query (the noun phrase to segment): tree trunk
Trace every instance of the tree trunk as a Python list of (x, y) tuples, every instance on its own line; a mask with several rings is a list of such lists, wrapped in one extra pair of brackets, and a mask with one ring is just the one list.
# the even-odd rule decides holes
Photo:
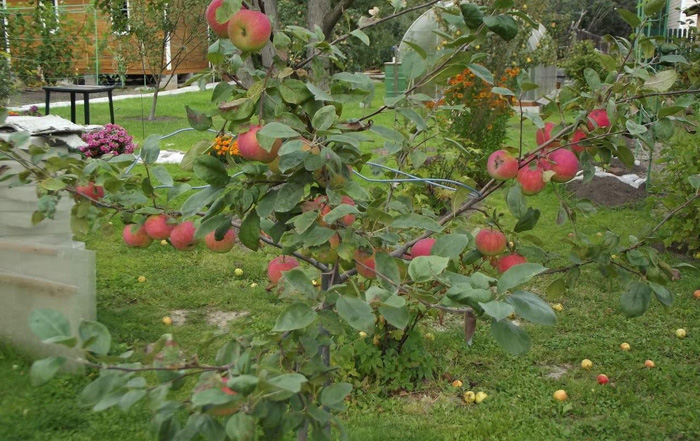
[[(277, 0), (258, 0), (258, 6), (268, 17), (271, 20), (273, 36), (275, 32), (279, 30), (279, 16), (277, 8)], [(274, 61), (275, 50), (273, 44), (269, 44), (262, 49), (261, 53), (263, 64), (266, 68), (272, 65)]]
[(162, 72), (156, 76), (156, 81), (155, 90), (152, 99), (152, 103), (148, 119), (148, 121), (152, 121), (155, 119), (157, 102), (160, 88), (160, 84), (162, 77)]

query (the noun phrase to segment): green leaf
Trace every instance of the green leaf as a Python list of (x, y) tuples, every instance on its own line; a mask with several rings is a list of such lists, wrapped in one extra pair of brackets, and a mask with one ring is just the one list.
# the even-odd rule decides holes
[(461, 3), (460, 6), (461, 13), (467, 27), (471, 29), (476, 29), (483, 23), (484, 19), (484, 15), (480, 8), (476, 5), (471, 3)]
[(207, 140), (201, 140), (192, 146), (185, 154), (183, 158), (180, 163), (181, 168), (186, 171), (191, 171), (195, 159), (206, 152), (212, 146), (212, 142)]
[(45, 179), (40, 182), (40, 186), (45, 189), (51, 191), (58, 191), (63, 189), (68, 185), (61, 180), (57, 178), (50, 177)]
[(347, 204), (340, 204), (329, 212), (323, 217), (323, 221), (329, 224), (333, 223), (347, 215), (356, 214), (360, 213), (358, 209), (354, 206)]
[(641, 25), (641, 20), (639, 16), (635, 13), (624, 9), (618, 8), (617, 10), (622, 19), (631, 26), (632, 29), (634, 29)]
[(293, 104), (301, 104), (312, 98), (313, 95), (302, 81), (295, 79), (286, 79), (280, 84), (279, 90), (283, 100), (288, 103)]
[(109, 330), (101, 323), (94, 321), (84, 321), (80, 323), (78, 333), (82, 342), (82, 347), (85, 349), (98, 355), (106, 355), (109, 351), (111, 343), (111, 336)]
[(622, 295), (620, 300), (623, 313), (630, 318), (641, 316), (646, 311), (649, 306), (651, 298), (651, 291), (648, 285), (640, 282), (633, 282), (628, 285), (626, 290)]
[(599, 75), (595, 70), (587, 67), (584, 71), (584, 77), (591, 90), (598, 91), (602, 86), (602, 84)]
[(442, 227), (434, 220), (425, 216), (420, 215), (413, 213), (407, 213), (409, 214), (400, 215), (393, 219), (391, 226), (395, 228), (413, 228), (436, 232), (442, 230)]
[(511, 289), (528, 282), (537, 275), (547, 270), (548, 269), (539, 264), (533, 263), (524, 263), (512, 267), (503, 274), (500, 278), (497, 286), (499, 292), (504, 292)]
[(286, 308), (278, 317), (272, 332), (285, 332), (304, 328), (309, 325), (315, 320), (317, 313), (307, 305), (304, 303), (295, 303)]
[(147, 395), (147, 391), (143, 389), (132, 389), (125, 393), (120, 399), (118, 404), (121, 410), (124, 411), (130, 408), (134, 404), (139, 401)]
[(140, 156), (145, 164), (149, 165), (155, 163), (159, 156), (160, 152), (160, 136), (156, 134), (152, 134), (145, 140), (143, 144), (140, 152)]
[(449, 262), (448, 258), (437, 256), (420, 256), (410, 261), (408, 272), (409, 275), (412, 280), (419, 283), (430, 281), (438, 276), (446, 269)]
[(667, 0), (649, 0), (644, 6), (644, 12), (646, 16), (652, 16), (661, 11), (666, 6)]
[[(186, 105), (185, 108), (188, 121), (191, 127), (199, 131), (205, 131), (212, 127), (213, 122), (212, 118), (205, 113), (197, 111), (193, 109)], [(222, 84), (227, 84), (225, 83), (219, 83)]]
[(660, 63), (674, 63), (689, 64), (687, 60), (684, 56), (675, 54), (670, 54), (672, 55), (665, 55), (660, 57), (659, 60)]
[(638, 135), (647, 132), (647, 128), (645, 126), (638, 124), (632, 120), (631, 119), (626, 121), (626, 127), (630, 135)]
[(401, 68), (405, 75), (408, 80), (412, 80), (418, 78), (426, 72), (427, 67), (427, 63), (420, 55), (415, 52), (408, 52), (402, 57), (401, 64)]
[(644, 86), (647, 89), (658, 92), (665, 92), (669, 90), (673, 85), (677, 79), (677, 75), (676, 71), (672, 70), (667, 70), (658, 73), (654, 75), (645, 81)]
[(406, 40), (401, 43), (405, 44), (415, 51), (421, 58), (425, 59), (427, 58), (427, 54), (426, 50), (419, 45), (419, 44), (409, 41)]
[(518, 33), (518, 29), (517, 22), (510, 15), (499, 15), (495, 16), (485, 16), (483, 19), (484, 24), (493, 32), (506, 41), (510, 41), (516, 37)]
[(29, 320), (29, 328), (45, 343), (59, 342), (68, 340), (72, 338), (69, 323), (63, 314), (53, 309), (37, 309), (32, 311)]
[(208, 187), (196, 192), (186, 199), (181, 208), (182, 215), (184, 218), (189, 217), (195, 214), (203, 207), (213, 202), (223, 191), (223, 189), (214, 187)]
[(230, 179), (223, 163), (215, 157), (207, 155), (201, 155), (195, 159), (193, 166), (194, 173), (198, 177), (214, 187), (223, 187), (227, 185)]
[(158, 165), (150, 169), (150, 173), (163, 185), (168, 186), (173, 186), (174, 182), (173, 179), (167, 169), (162, 165)]
[(327, 105), (317, 110), (312, 119), (312, 127), (319, 131), (323, 131), (329, 129), (335, 122), (337, 118), (336, 110), (335, 106), (331, 105)]
[(668, 118), (661, 118), (654, 122), (652, 127), (654, 135), (661, 140), (670, 140), (673, 136), (675, 132), (675, 128), (672, 121)]
[(516, 232), (520, 232), (532, 230), (536, 225), (539, 219), (541, 213), (539, 209), (533, 209), (529, 207), (523, 216), (519, 220), (512, 231)]
[(297, 393), (301, 391), (302, 385), (308, 381), (304, 375), (296, 373), (291, 373), (287, 374), (284, 374), (268, 379), (268, 383), (279, 389), (293, 393)]
[(306, 84), (307, 89), (313, 94), (315, 100), (320, 101), (334, 102), (335, 101), (332, 96), (325, 91), (308, 81)]
[(700, 174), (695, 174), (697, 175), (692, 175), (688, 177), (688, 181), (692, 187), (696, 190), (700, 190)]
[(671, 306), (673, 302), (674, 298), (672, 293), (664, 286), (653, 282), (649, 282), (649, 285), (653, 291), (658, 301), (665, 306)]
[(281, 187), (276, 198), (274, 211), (280, 213), (285, 213), (291, 211), (298, 203), (304, 195), (304, 186), (293, 182), (288, 182)]
[(407, 306), (397, 307), (389, 306), (385, 305), (381, 305), (378, 309), (379, 313), (385, 318), (388, 323), (395, 327), (399, 329), (404, 329), (408, 324), (410, 319), (410, 315), (409, 310)]
[(294, 138), (300, 136), (298, 132), (286, 125), (278, 122), (270, 122), (257, 132), (258, 135), (262, 135), (271, 138), (281, 139), (284, 138)]
[(483, 302), (478, 303), (482, 308), (486, 314), (496, 320), (500, 320), (504, 319), (514, 312), (513, 307), (509, 304), (501, 301), (493, 300), (495, 301)]
[(349, 33), (351, 34), (351, 35), (356, 37), (357, 38), (366, 45), (369, 46), (370, 44), (370, 40), (366, 33), (359, 29), (356, 29)]
[(510, 96), (515, 96), (514, 92), (513, 92), (509, 89), (502, 87), (493, 87), (491, 92), (496, 93), (501, 95)]
[(437, 238), (431, 249), (431, 255), (435, 256), (439, 256), (452, 259), (457, 259), (465, 249), (469, 243), (469, 236), (462, 234), (448, 234)]
[(397, 290), (397, 286), (400, 281), (400, 274), (398, 266), (393, 257), (384, 252), (380, 252), (375, 254), (376, 271), (383, 275), (387, 278), (383, 277), (379, 278), (379, 282), (382, 287), (392, 292)]
[(507, 352), (516, 356), (524, 354), (529, 351), (531, 344), (530, 338), (526, 331), (508, 320), (499, 320), (501, 321), (492, 320), (491, 331), (494, 338), (501, 347)]
[(526, 199), (522, 191), (521, 185), (515, 185), (511, 186), (506, 195), (506, 202), (509, 209), (513, 216), (519, 219), (526, 213), (527, 209), (527, 204)]
[(489, 302), (492, 296), (490, 290), (473, 286), (469, 283), (457, 283), (450, 288), (446, 293), (446, 296), (453, 301), (462, 304), (477, 305), (481, 302)]
[(494, 83), (494, 79), (493, 75), (490, 70), (483, 66), (478, 64), (469, 64), (467, 66), (474, 75), (478, 77), (487, 83), (492, 85)]
[(505, 300), (514, 307), (516, 313), (524, 319), (537, 324), (548, 326), (552, 326), (556, 324), (556, 315), (549, 305), (538, 296), (529, 292), (522, 291), (518, 291)]
[(252, 209), (242, 223), (239, 232), (239, 239), (246, 247), (254, 251), (257, 251), (259, 247), (260, 237), (260, 219), (257, 213)]
[(344, 410), (344, 405), (345, 399), (351, 392), (353, 388), (351, 384), (343, 382), (332, 384), (323, 388), (320, 395), (320, 401), (322, 405), (339, 411)]
[(66, 359), (62, 357), (49, 357), (44, 359), (38, 360), (33, 363), (30, 370), (30, 377), (33, 386), (39, 386), (47, 382), (52, 379), (64, 363), (65, 363)]
[(256, 419), (253, 417), (242, 412), (237, 412), (229, 418), (226, 424), (226, 434), (234, 441), (253, 441), (256, 437)]
[(316, 298), (317, 292), (307, 274), (300, 268), (295, 268), (291, 270), (283, 272), (283, 279), (286, 287), (294, 291), (292, 292), (303, 294), (309, 298)]
[(362, 300), (354, 297), (344, 296), (340, 296), (337, 301), (336, 304), (338, 315), (352, 327), (357, 330), (372, 333), (374, 326), (375, 317), (371, 307), (369, 304)]

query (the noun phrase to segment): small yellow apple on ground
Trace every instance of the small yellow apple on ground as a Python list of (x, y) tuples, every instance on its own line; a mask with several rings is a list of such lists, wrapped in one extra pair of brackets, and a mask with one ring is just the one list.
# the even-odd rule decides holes
[(684, 328), (680, 328), (675, 331), (675, 335), (679, 338), (681, 339), (686, 337), (687, 333)]
[(164, 246), (167, 245), (168, 245), (168, 244), (167, 240), (163, 239), (164, 240), (161, 240), (160, 244)]
[(563, 310), (564, 308), (562, 304), (561, 303), (557, 303), (552, 306), (552, 309), (558, 312), (564, 311)]
[(476, 396), (474, 392), (472, 391), (468, 391), (464, 393), (463, 398), (464, 400), (467, 404), (471, 404), (475, 402), (476, 400)]
[(475, 400), (476, 404), (479, 404), (483, 402), (488, 396), (486, 393), (482, 392), (478, 392), (475, 397)]
[(358, 333), (360, 334), (358, 334), (360, 338), (366, 338), (368, 334), (366, 332), (362, 331), (360, 332)]
[(462, 381), (458, 380), (454, 380), (451, 384), (453, 387), (457, 388), (461, 388), (463, 385)]
[(655, 363), (651, 360), (646, 360), (644, 364), (645, 367), (650, 369), (655, 367)]
[(236, 268), (234, 271), (234, 275), (238, 277), (244, 276), (243, 275), (243, 270), (240, 268)]
[(700, 299), (700, 289), (694, 291), (693, 295), (695, 299)]
[(164, 317), (163, 317), (162, 321), (164, 325), (169, 326), (172, 324), (172, 319), (168, 316)]
[(258, 284), (257, 283), (253, 283), (249, 286), (254, 289), (258, 287)]
[(584, 369), (589, 370), (592, 368), (593, 364), (593, 362), (592, 361), (588, 359), (584, 359), (581, 363), (581, 367)]
[(631, 348), (629, 344), (625, 342), (620, 345), (620, 349), (624, 351), (629, 351)]
[(426, 339), (432, 341), (434, 341), (435, 337), (434, 334), (430, 333), (426, 333), (425, 336)]
[(146, 277), (142, 275), (138, 277), (138, 281), (139, 283), (143, 283), (146, 282)]
[(603, 236), (603, 233), (602, 232), (598, 232), (597, 231), (596, 236), (601, 237)]
[(558, 400), (559, 401), (563, 401), (567, 400), (568, 396), (565, 390), (556, 390), (553, 395), (554, 399)]

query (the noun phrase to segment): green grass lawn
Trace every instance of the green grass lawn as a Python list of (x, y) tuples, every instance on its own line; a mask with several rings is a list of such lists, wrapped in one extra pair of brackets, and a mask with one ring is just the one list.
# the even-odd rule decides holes
[[(687, 271), (670, 287), (677, 297), (672, 308), (665, 309), (656, 302), (642, 318), (626, 320), (618, 308), (621, 285), (610, 286), (593, 270), (585, 269), (577, 288), (562, 297), (547, 300), (564, 304), (556, 327), (526, 326), (534, 344), (528, 355), (515, 358), (504, 353), (491, 338), (487, 320), (480, 320), (472, 348), (465, 345), (460, 322), (448, 317), (443, 326), (427, 320), (423, 331), (434, 333), (435, 341), (425, 341), (427, 350), (441, 368), (434, 380), (418, 385), (409, 395), (380, 396), (370, 391), (356, 390), (343, 417), (352, 440), (625, 440), (699, 440), (700, 436), (700, 302), (692, 297), (693, 290), (700, 288), (700, 273)], [(191, 253), (180, 253), (154, 242), (149, 249), (128, 249), (121, 244), (121, 224), (116, 219), (113, 226), (87, 237), (87, 247), (97, 252), (98, 319), (111, 329), (115, 354), (132, 347), (140, 349), (166, 332), (172, 332), (183, 348), (196, 348), (204, 333), (217, 329), (207, 321), (212, 313), (247, 311), (249, 316), (232, 323), (230, 334), (243, 327), (257, 332), (269, 329), (285, 304), (266, 291), (265, 264), (276, 251), (267, 247), (257, 254), (238, 247), (226, 255), (215, 255), (201, 246)], [(75, 397), (90, 378), (63, 374), (43, 387), (33, 388), (29, 380), (30, 360), (14, 348), (0, 344), (0, 441), (26, 441), (149, 440), (150, 411), (144, 402), (123, 413), (114, 409), (97, 414), (78, 406)], [(591, 235), (606, 229), (637, 236), (664, 216), (640, 204), (623, 209), (602, 209), (579, 223), (580, 230)], [(536, 197), (543, 216), (533, 234), (544, 240), (546, 250), (556, 252), (571, 226), (556, 226), (558, 201), (549, 190)], [(187, 125), (183, 109), (185, 103), (203, 108), (208, 100), (208, 92), (162, 98), (160, 114), (180, 118), (177, 122), (146, 123), (150, 133), (164, 133)], [(489, 398), (480, 405), (465, 406), (458, 398), (463, 391), (452, 388), (444, 376), (462, 379), (466, 389), (488, 392)], [(140, 115), (139, 99), (118, 102), (118, 121), (138, 135), (142, 122), (125, 120), (123, 115)], [(186, 324), (167, 327), (160, 320), (178, 310), (190, 311)], [(552, 400), (552, 392), (564, 388), (571, 398), (564, 404)], [(540, 278), (529, 289), (542, 294), (552, 278)], [(505, 209), (502, 194), (496, 194), (487, 202), (490, 207)], [(578, 364), (586, 357), (594, 362), (592, 371), (583, 371)], [(599, 373), (608, 374), (610, 385), (598, 386), (595, 379)], [(687, 339), (676, 339), (673, 331), (682, 327), (688, 331)], [(650, 370), (643, 367), (645, 359), (653, 359), (658, 367)], [(633, 349), (624, 353), (618, 346), (625, 340)], [(244, 276), (235, 278), (234, 268), (243, 268)], [(177, 166), (167, 166), (177, 178)], [(187, 136), (178, 139), (183, 150)], [(140, 275), (146, 276), (146, 283), (137, 283)], [(478, 224), (480, 214), (471, 219)]]

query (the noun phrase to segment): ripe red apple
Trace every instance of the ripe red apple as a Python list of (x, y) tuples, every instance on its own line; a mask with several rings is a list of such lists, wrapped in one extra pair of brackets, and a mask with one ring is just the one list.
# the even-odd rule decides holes
[(609, 381), (608, 377), (604, 374), (601, 374), (597, 376), (598, 385), (599, 384), (604, 385), (608, 383)]
[(580, 129), (575, 131), (574, 132), (571, 141), (571, 148), (578, 156), (586, 149), (580, 142), (586, 138), (586, 133)]
[(244, 52), (253, 52), (262, 49), (269, 41), (272, 29), (270, 20), (264, 13), (257, 11), (242, 9), (233, 15), (229, 21), (227, 30), (229, 38), (234, 45)]
[[(536, 132), (536, 141), (538, 146), (542, 145), (549, 141), (552, 137), (552, 131), (556, 126), (556, 124), (551, 122), (546, 122), (544, 128), (540, 129)], [(552, 143), (547, 147), (555, 147), (557, 143)]]
[[(331, 211), (331, 207), (326, 203), (327, 199), (325, 196), (323, 196), (316, 199), (315, 202), (319, 202), (321, 207), (320, 214), (322, 218)], [(344, 216), (337, 221), (343, 225), (350, 226), (354, 223), (355, 219), (355, 214), (349, 214)], [(353, 199), (347, 196), (343, 195), (341, 199), (341, 205), (346, 204), (352, 206), (356, 205)]]
[(433, 246), (437, 239), (429, 238), (424, 239), (420, 240), (413, 245), (411, 249), (411, 258), (415, 258), (421, 256), (429, 256), (431, 252)]
[(176, 224), (173, 223), (169, 217), (163, 214), (155, 215), (149, 216), (144, 225), (146, 233), (153, 239), (160, 240), (167, 239), (174, 228)]
[[(220, 38), (228, 38), (228, 28), (229, 20), (224, 23), (219, 23), (216, 19), (216, 13), (218, 9), (222, 6), (224, 0), (213, 0), (208, 6), (205, 13), (206, 19), (210, 27), (214, 34)], [(246, 8), (243, 5), (242, 8)]]
[(550, 179), (555, 182), (567, 182), (577, 175), (579, 167), (579, 162), (575, 154), (569, 150), (559, 149), (549, 154), (546, 160), (542, 161), (542, 165), (545, 170), (551, 170), (556, 173)]
[(173, 247), (182, 251), (189, 251), (194, 249), (198, 243), (198, 241), (194, 239), (196, 228), (191, 220), (177, 225), (172, 231), (170, 235), (170, 241)]
[[(257, 125), (251, 125), (249, 130), (238, 137), (238, 143), (239, 153), (244, 159), (255, 160), (265, 163), (270, 163), (278, 157), (278, 152), (282, 142), (280, 139), (276, 140), (269, 152), (262, 148), (258, 142), (256, 136), (257, 133), (262, 127)], [(255, 11), (247, 11), (251, 13)]]
[(123, 233), (123, 239), (126, 245), (130, 247), (146, 248), (151, 244), (152, 240), (147, 234), (145, 230), (144, 226), (139, 226), (138, 229), (136, 224), (129, 224), (124, 227)]
[(542, 191), (546, 186), (543, 175), (543, 170), (540, 166), (531, 164), (520, 169), (517, 176), (517, 179), (522, 188), (523, 194), (528, 195), (534, 195)]
[(489, 173), (494, 179), (501, 180), (506, 180), (514, 178), (517, 174), (519, 165), (518, 160), (505, 150), (498, 150), (491, 154), (487, 163), (487, 169)]
[(329, 242), (331, 249), (336, 249), (340, 244), (340, 237), (338, 233), (335, 233), (329, 240)]
[(506, 250), (507, 238), (501, 231), (490, 228), (488, 229), (482, 229), (476, 236), (475, 241), (477, 250), (482, 254), (486, 256), (494, 256), (499, 254)]
[(86, 186), (76, 186), (76, 192), (81, 195), (88, 198), (92, 199), (97, 200), (101, 199), (104, 195), (104, 188), (101, 186), (96, 186), (93, 182), (89, 182)]
[(499, 273), (504, 273), (512, 267), (520, 264), (527, 263), (526, 258), (518, 254), (512, 254), (501, 257), (497, 262), (496, 267)]
[(282, 277), (284, 271), (288, 271), (299, 266), (298, 261), (292, 257), (283, 255), (275, 258), (269, 262), (267, 272), (268, 277), (272, 284), (276, 285)]
[(369, 279), (375, 279), (377, 276), (375, 270), (375, 258), (373, 250), (371, 253), (365, 250), (359, 249), (355, 251), (354, 260), (355, 258), (357, 272), (362, 276)]
[(589, 113), (588, 118), (588, 127), (591, 132), (597, 128), (605, 128), (611, 126), (607, 110), (603, 109), (595, 109)]
[(215, 237), (215, 232), (211, 232), (205, 236), (205, 242), (208, 249), (214, 252), (221, 253), (225, 253), (230, 251), (233, 247), (235, 243), (236, 235), (233, 229), (229, 229), (222, 239), (223, 240), (217, 241)]

